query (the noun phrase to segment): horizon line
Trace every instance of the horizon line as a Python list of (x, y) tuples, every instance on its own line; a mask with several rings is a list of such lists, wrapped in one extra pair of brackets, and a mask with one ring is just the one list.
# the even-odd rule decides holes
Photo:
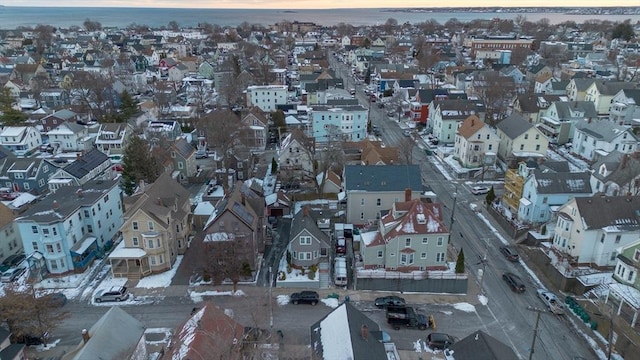
[(585, 9), (583, 8), (604, 9), (640, 8), (640, 6), (629, 5), (617, 6), (569, 6), (563, 5), (541, 6), (429, 6), (385, 7), (341, 7), (319, 8), (300, 8), (278, 7), (245, 7), (241, 8), (227, 7), (174, 7), (164, 7), (142, 6), (81, 6), (77, 5), (51, 6), (25, 5), (6, 5), (0, 4), (0, 7), (23, 8), (106, 8), (157, 9), (200, 9), (223, 10), (302, 10), (306, 11), (311, 10), (329, 10), (352, 9), (385, 9), (389, 10), (416, 9), (529, 9), (552, 8), (550, 9), (564, 8)]

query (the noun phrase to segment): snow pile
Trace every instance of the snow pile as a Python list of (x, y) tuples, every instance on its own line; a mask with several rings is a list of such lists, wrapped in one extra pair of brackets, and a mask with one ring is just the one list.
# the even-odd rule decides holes
[(143, 288), (147, 289), (152, 288), (165, 288), (170, 286), (172, 279), (180, 265), (183, 259), (183, 255), (179, 255), (176, 259), (175, 263), (170, 270), (158, 274), (145, 277), (139, 280), (138, 285), (137, 283), (136, 288)]
[(277, 301), (278, 305), (282, 306), (287, 305), (290, 301), (290, 296), (288, 295), (278, 295), (277, 297)]
[(197, 303), (198, 302), (202, 302), (204, 296), (245, 296), (245, 294), (242, 290), (238, 290), (234, 293), (233, 291), (219, 291), (214, 291), (194, 292), (190, 292), (189, 294), (192, 300), (193, 301)]
[(464, 302), (460, 303), (453, 304), (453, 307), (458, 310), (465, 312), (471, 313), (476, 311), (474, 305)]
[(338, 307), (339, 306), (339, 302), (338, 299), (332, 298), (328, 298), (326, 299), (321, 299), (321, 302), (325, 304), (327, 306), (334, 309)]
[(484, 295), (478, 295), (478, 299), (481, 304), (485, 306), (486, 306), (488, 302), (488, 298)]
[(413, 345), (415, 352), (420, 353), (422, 352), (422, 346), (420, 338), (413, 343)]
[(443, 311), (438, 311), (441, 313), (447, 315), (453, 315), (453, 312), (451, 311), (445, 310), (441, 310)]

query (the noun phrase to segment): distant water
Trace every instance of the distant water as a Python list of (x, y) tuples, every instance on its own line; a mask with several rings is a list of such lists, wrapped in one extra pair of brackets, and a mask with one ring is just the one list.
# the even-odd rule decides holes
[[(579, 23), (598, 17), (597, 15), (573, 15), (558, 13), (488, 13), (475, 12), (427, 13), (393, 12), (383, 9), (329, 9), (301, 10), (237, 9), (177, 9), (155, 8), (103, 8), (81, 7), (0, 7), (0, 29), (14, 29), (20, 26), (32, 27), (38, 24), (45, 24), (58, 27), (81, 26), (85, 19), (100, 22), (103, 27), (123, 27), (133, 24), (142, 24), (154, 27), (166, 26), (170, 21), (175, 21), (181, 26), (194, 26), (200, 23), (208, 23), (223, 26), (235, 26), (245, 21), (251, 24), (271, 25), (284, 20), (290, 21), (313, 22), (319, 25), (331, 26), (341, 23), (351, 24), (357, 26), (383, 24), (390, 18), (396, 19), (400, 24), (408, 22), (413, 24), (433, 19), (443, 24), (452, 17), (464, 22), (476, 19), (488, 19), (492, 18), (511, 19), (523, 14), (529, 21), (536, 21), (546, 17), (553, 24), (571, 20)], [(606, 15), (607, 20), (618, 21), (629, 19), (634, 23), (640, 19), (640, 15)]]

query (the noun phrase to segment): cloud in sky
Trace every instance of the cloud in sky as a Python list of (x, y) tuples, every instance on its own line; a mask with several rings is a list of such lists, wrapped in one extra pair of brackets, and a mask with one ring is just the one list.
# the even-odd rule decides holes
[[(354, 0), (347, 2), (343, 0), (327, 0), (320, 2), (316, 0), (299, 0), (295, 2), (282, 0), (242, 0), (238, 1), (228, 0), (213, 1), (209, 0), (187, 0), (179, 3), (173, 0), (139, 0), (135, 1), (117, 0), (98, 0), (91, 2), (84, 0), (66, 0), (56, 1), (54, 5), (48, 0), (0, 0), (3, 5), (14, 6), (69, 7), (139, 7), (162, 8), (231, 8), (240, 9), (244, 8), (285, 9), (320, 9), (343, 8), (388, 8), (425, 7), (438, 7), (423, 0), (402, 0), (398, 1), (378, 0)], [(522, 0), (516, 1), (484, 0), (451, 0), (445, 4), (439, 3), (440, 6), (445, 5), (449, 7), (480, 7), (484, 6), (525, 7), (561, 6), (566, 7), (594, 7), (607, 5), (600, 1), (586, 0), (565, 0), (560, 4), (555, 0)], [(620, 7), (627, 6), (638, 6), (638, 0), (617, 0), (615, 5)]]

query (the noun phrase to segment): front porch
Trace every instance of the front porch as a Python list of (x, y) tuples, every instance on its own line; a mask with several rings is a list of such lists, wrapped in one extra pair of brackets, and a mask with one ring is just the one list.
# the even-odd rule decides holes
[(152, 271), (150, 265), (146, 252), (142, 249), (138, 248), (127, 248), (124, 246), (124, 242), (121, 242), (108, 257), (111, 267), (112, 277), (117, 278), (140, 279), (145, 276), (151, 275)]

